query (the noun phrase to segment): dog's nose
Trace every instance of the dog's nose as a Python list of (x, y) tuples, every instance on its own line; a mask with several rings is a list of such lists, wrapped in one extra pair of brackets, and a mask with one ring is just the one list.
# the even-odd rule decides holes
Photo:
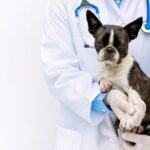
[(108, 54), (109, 53), (110, 54), (114, 52), (114, 49), (110, 47), (109, 46), (106, 50)]

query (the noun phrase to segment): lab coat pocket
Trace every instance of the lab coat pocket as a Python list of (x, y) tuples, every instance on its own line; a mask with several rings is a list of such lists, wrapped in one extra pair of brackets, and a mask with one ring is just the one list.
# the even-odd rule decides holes
[(54, 150), (82, 150), (80, 149), (81, 143), (81, 134), (79, 132), (68, 129), (61, 127), (58, 128), (57, 136), (56, 145)]

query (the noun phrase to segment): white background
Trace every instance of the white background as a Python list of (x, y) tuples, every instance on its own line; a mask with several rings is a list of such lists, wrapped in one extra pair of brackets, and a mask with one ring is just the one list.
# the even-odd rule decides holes
[(47, 3), (47, 0), (0, 0), (0, 150), (51, 150), (54, 142), (55, 131), (57, 122), (57, 112), (58, 108), (57, 103), (53, 96), (50, 93), (44, 77), (42, 68), (40, 52), (40, 45), (42, 29), (43, 20)]

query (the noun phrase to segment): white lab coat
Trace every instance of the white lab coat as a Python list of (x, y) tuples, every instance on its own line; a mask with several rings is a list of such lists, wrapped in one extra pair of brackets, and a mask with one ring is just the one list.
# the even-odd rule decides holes
[[(81, 3), (81, 0), (51, 0), (49, 5), (44, 24), (44, 32), (42, 40), (42, 47), (41, 51), (44, 70), (50, 91), (57, 97), (60, 103), (59, 123), (58, 127), (57, 136), (55, 147), (55, 150), (118, 150), (119, 148), (118, 140), (113, 125), (115, 118), (113, 114), (97, 113), (91, 111), (91, 103), (98, 93), (98, 84), (96, 81), (96, 75), (98, 64), (96, 57), (96, 51), (93, 49), (88, 49), (84, 48), (79, 31), (77, 27), (76, 20), (74, 13), (75, 8)], [(100, 11), (100, 17), (103, 24), (108, 24), (125, 25), (141, 16), (146, 20), (146, 0), (123, 0), (120, 10), (116, 5), (113, 0), (88, 0), (99, 7)], [(150, 61), (150, 34), (147, 34), (140, 31), (138, 38), (130, 43), (130, 51), (140, 64), (145, 73), (150, 76), (149, 59)], [(85, 41), (93, 46), (94, 39), (88, 32), (85, 14), (87, 9), (85, 7), (80, 13), (81, 26)]]

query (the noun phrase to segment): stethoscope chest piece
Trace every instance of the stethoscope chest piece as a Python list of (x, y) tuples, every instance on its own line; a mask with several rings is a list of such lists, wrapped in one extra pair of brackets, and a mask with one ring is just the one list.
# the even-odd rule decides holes
[(142, 26), (142, 31), (146, 33), (150, 33), (150, 23), (144, 22)]

